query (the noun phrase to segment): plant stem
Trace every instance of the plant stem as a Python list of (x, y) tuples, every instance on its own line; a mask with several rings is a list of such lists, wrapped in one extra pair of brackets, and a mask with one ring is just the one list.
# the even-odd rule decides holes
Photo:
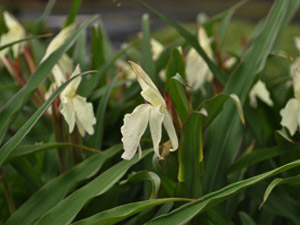
[(15, 211), (16, 210), (14, 201), (10, 191), (9, 187), (5, 178), (5, 174), (3, 172), (1, 168), (0, 171), (0, 178), (2, 181), (4, 188), (7, 201), (9, 209), (11, 214), (13, 214)]

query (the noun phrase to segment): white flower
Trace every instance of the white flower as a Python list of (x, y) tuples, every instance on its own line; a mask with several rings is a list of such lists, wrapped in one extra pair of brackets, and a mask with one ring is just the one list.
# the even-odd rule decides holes
[(124, 118), (124, 124), (121, 128), (121, 132), (123, 136), (122, 140), (124, 147), (124, 152), (122, 155), (122, 159), (130, 160), (135, 154), (139, 146), (139, 142), (149, 123), (154, 152), (160, 158), (159, 148), (159, 144), (161, 140), (162, 132), (162, 124), (163, 124), (171, 141), (172, 147), (171, 151), (175, 151), (178, 147), (178, 141), (174, 126), (173, 125), (171, 117), (166, 108), (166, 104), (159, 91), (155, 85), (149, 77), (140, 66), (132, 62), (130, 62), (133, 70), (136, 74), (137, 78), (142, 90), (141, 94), (148, 103), (137, 106), (131, 114), (126, 114)]
[(292, 71), (293, 83), (295, 98), (290, 99), (287, 103), (285, 107), (285, 108), (280, 111), (280, 114), (282, 118), (281, 123), (281, 125), (288, 128), (292, 136), (294, 135), (297, 129), (297, 128), (300, 124), (300, 63), (298, 68)]
[[(71, 74), (73, 69), (73, 62), (67, 54), (63, 54), (63, 56), (59, 59), (58, 63), (54, 66), (51, 72), (52, 72), (54, 79), (55, 83), (59, 86), (63, 84), (66, 80), (67, 76)], [(56, 50), (63, 45), (66, 40), (75, 32), (76, 28), (76, 24), (74, 23), (70, 25), (61, 30), (56, 36), (49, 44), (47, 48), (44, 56), (41, 61), (42, 62), (50, 55)]]
[[(72, 81), (62, 92), (60, 95), (61, 104), (60, 102), (60, 111), (64, 118), (68, 124), (69, 128), (69, 134), (73, 131), (76, 123), (78, 129), (81, 136), (85, 136), (85, 131), (91, 135), (95, 132), (93, 126), (96, 122), (96, 119), (94, 115), (93, 108), (93, 104), (86, 102), (86, 98), (83, 97), (76, 94), (77, 89), (81, 81), (81, 77), (79, 76)], [(71, 76), (72, 77), (80, 73), (80, 68), (78, 64)]]
[(300, 37), (294, 37), (295, 45), (299, 52), (300, 52)]
[(273, 102), (271, 98), (270, 99), (270, 94), (266, 87), (265, 83), (260, 80), (257, 81), (257, 82), (252, 88), (249, 93), (250, 103), (250, 105), (254, 108), (258, 107), (257, 106), (257, 99), (255, 98), (260, 98), (263, 102), (270, 106), (273, 106)]
[[(204, 59), (202, 58), (194, 48), (192, 48), (188, 53), (186, 57), (186, 79), (188, 83), (192, 88), (192, 90), (196, 90), (200, 89), (204, 92), (203, 86), (206, 81), (210, 81), (213, 79), (213, 75)], [(212, 40), (208, 37), (204, 28), (200, 27), (198, 31), (198, 38), (199, 44), (203, 49), (207, 55), (210, 59), (213, 59), (213, 53), (210, 45)]]
[(120, 71), (117, 72), (121, 72), (124, 77), (124, 78), (129, 80), (130, 81), (126, 82), (126, 86), (129, 87), (131, 85), (131, 81), (132, 81), (136, 79), (136, 76), (134, 72), (131, 68), (129, 64), (123, 60), (121, 59), (117, 59), (119, 60), (116, 60), (115, 64), (116, 68)]
[[(18, 40), (26, 38), (26, 34), (25, 30), (15, 17), (6, 11), (4, 11), (3, 14), (4, 21), (8, 30), (8, 32), (3, 34), (0, 38), (0, 46), (2, 46)], [(19, 42), (21, 43), (14, 44), (12, 47), (13, 57), (15, 58), (24, 51), (25, 43), (26, 42)], [(6, 48), (1, 51), (0, 50), (0, 55), (3, 56), (7, 54), (10, 48)]]
[(230, 68), (231, 70), (231, 68), (236, 62), (236, 58), (235, 57), (231, 57), (227, 59), (226, 59), (223, 64), (225, 68), (229, 70)]
[(152, 58), (154, 61), (158, 59), (161, 53), (163, 52), (164, 48), (164, 47), (160, 42), (153, 38), (151, 38), (150, 43), (151, 44)]

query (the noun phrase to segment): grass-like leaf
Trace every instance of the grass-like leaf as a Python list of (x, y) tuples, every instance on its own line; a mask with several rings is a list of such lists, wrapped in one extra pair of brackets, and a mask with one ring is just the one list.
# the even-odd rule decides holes
[(101, 212), (93, 216), (77, 222), (72, 225), (80, 225), (101, 224), (110, 225), (114, 224), (140, 212), (156, 206), (170, 202), (183, 201), (188, 201), (188, 199), (176, 198), (167, 198), (165, 199), (156, 199), (137, 202), (132, 203), (125, 205), (124, 205), (111, 209)]
[(102, 153), (92, 156), (65, 173), (55, 178), (46, 184), (37, 192), (26, 201), (9, 219), (6, 224), (9, 225), (18, 224), (29, 225), (31, 224), (49, 210), (61, 201), (66, 195), (71, 188), (80, 181), (87, 179), (94, 175), (102, 166), (104, 162), (116, 154), (122, 149), (122, 145), (118, 145), (106, 150)]
[(37, 221), (36, 225), (52, 225), (63, 225), (68, 224), (72, 221), (83, 206), (91, 199), (104, 193), (120, 180), (122, 178), (129, 168), (138, 162), (153, 150), (144, 150), (141, 159), (137, 154), (133, 159), (129, 161), (123, 161), (110, 168), (97, 177), (93, 180), (73, 193), (54, 207), (43, 216)]
[(178, 31), (183, 38), (193, 47), (206, 62), (210, 69), (214, 75), (222, 84), (226, 83), (227, 78), (226, 74), (221, 71), (211, 60), (204, 51), (200, 45), (199, 46), (198, 40), (195, 36), (188, 31), (186, 29), (172, 21), (168, 18), (159, 12), (143, 1), (141, 1), (141, 3), (151, 10), (154, 13), (171, 26)]
[(185, 224), (190, 221), (193, 217), (202, 212), (223, 201), (233, 195), (245, 189), (246, 188), (254, 185), (261, 181), (276, 175), (282, 172), (289, 170), (298, 166), (300, 166), (300, 160), (297, 160), (267, 172), (244, 180), (237, 182), (231, 184), (217, 191), (208, 194), (200, 198), (198, 202), (194, 202), (188, 203), (174, 210), (170, 213), (166, 215), (157, 218), (150, 222), (146, 225), (158, 225), (162, 224), (167, 225), (181, 225)]

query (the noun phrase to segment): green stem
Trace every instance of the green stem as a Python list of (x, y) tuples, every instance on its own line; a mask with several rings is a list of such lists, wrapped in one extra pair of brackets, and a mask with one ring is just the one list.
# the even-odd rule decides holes
[[(58, 108), (56, 107), (56, 103), (54, 100), (54, 103), (52, 105), (52, 124), (55, 136), (56, 143), (57, 142), (65, 142), (62, 130), (62, 121), (60, 116), (59, 115)], [(60, 173), (64, 173), (68, 168), (68, 154), (67, 149), (63, 148), (58, 148), (57, 151), (59, 167)]]
[(11, 214), (13, 214), (15, 211), (16, 210), (14, 201), (10, 191), (9, 187), (5, 178), (5, 176), (1, 168), (0, 170), (0, 174), (1, 178), (4, 188), (7, 201), (9, 209)]

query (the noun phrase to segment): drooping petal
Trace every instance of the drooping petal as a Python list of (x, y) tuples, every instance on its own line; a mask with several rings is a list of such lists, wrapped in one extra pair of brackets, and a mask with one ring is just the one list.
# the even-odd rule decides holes
[(54, 80), (54, 81), (58, 87), (59, 86), (62, 85), (66, 80), (66, 74), (64, 74), (60, 67), (59, 67), (57, 63), (52, 69), (52, 72), (51, 70)]
[(164, 118), (164, 114), (160, 112), (160, 106), (152, 107), (152, 108), (150, 112), (149, 121), (151, 136), (153, 144), (153, 148), (156, 155), (160, 158), (161, 158), (159, 151), (159, 144), (161, 140), (162, 134), (162, 123)]
[(97, 124), (96, 123), (96, 119), (94, 114), (93, 107), (92, 103), (87, 102), (85, 98), (78, 95), (76, 95), (76, 96), (72, 98), (73, 109), (75, 113), (75, 118), (76, 124), (81, 135), (82, 136), (86, 135), (85, 134), (85, 130), (88, 134), (92, 135), (94, 133), (94, 129), (93, 125)]
[(62, 46), (65, 41), (75, 32), (76, 28), (76, 24), (74, 23), (70, 25), (61, 30), (49, 44), (46, 50), (46, 52), (41, 62), (45, 60), (47, 57), (61, 46)]
[(159, 92), (156, 86), (152, 81), (151, 79), (141, 67), (137, 64), (131, 61), (129, 61), (130, 64), (137, 77), (137, 81), (138, 81), (143, 91), (149, 88), (153, 89), (159, 93)]
[(60, 107), (60, 111), (67, 123), (69, 128), (69, 133), (72, 133), (74, 129), (75, 125), (75, 112), (73, 108), (73, 105), (71, 101), (63, 101), (65, 102), (61, 102)]
[(300, 121), (299, 120), (299, 112), (300, 114), (299, 107), (299, 102), (297, 99), (293, 98), (294, 99), (290, 99), (286, 105), (285, 108), (280, 111), (280, 114), (282, 118), (281, 123), (281, 125), (288, 128), (290, 132), (291, 135), (294, 135), (296, 131)]
[(170, 139), (172, 145), (172, 149), (170, 149), (170, 151), (174, 151), (177, 150), (178, 146), (178, 140), (176, 132), (173, 124), (172, 119), (168, 111), (165, 111), (164, 116), (163, 124), (165, 128)]
[(260, 80), (253, 86), (253, 87), (249, 93), (250, 103), (251, 106), (255, 108), (257, 107), (257, 99), (255, 98), (260, 98), (263, 102), (270, 106), (273, 106), (273, 102), (271, 98), (270, 99), (270, 94), (266, 87), (265, 83)]
[(290, 71), (293, 79), (293, 85), (295, 97), (298, 99), (300, 99), (300, 57), (298, 57), (290, 67)]
[(136, 152), (141, 138), (146, 129), (148, 124), (150, 111), (152, 106), (148, 104), (144, 104), (137, 106), (131, 114), (126, 114), (124, 118), (124, 123), (122, 127), (121, 126), (122, 139), (124, 150), (124, 152), (121, 157), (126, 160), (130, 160), (134, 155)]
[(300, 54), (300, 37), (294, 37), (294, 39), (295, 45), (299, 52)]
[(187, 82), (192, 88), (192, 90), (197, 90), (201, 88), (204, 84), (207, 81), (211, 81), (213, 77), (206, 63), (203, 59), (198, 53), (195, 49), (191, 49), (188, 53), (186, 57), (186, 76)]
[(201, 26), (198, 30), (198, 40), (200, 45), (211, 60), (213, 57), (213, 52), (211, 47), (211, 43), (212, 39), (208, 37), (206, 32), (204, 28), (202, 27)]
[(160, 42), (155, 39), (151, 38), (150, 43), (151, 43), (152, 57), (152, 58), (154, 61), (157, 60), (160, 55), (164, 49), (164, 47)]
[[(4, 10), (3, 15), (4, 21), (8, 30), (8, 32), (1, 35), (0, 40), (0, 44), (1, 46), (18, 40), (23, 39), (26, 37), (26, 33), (24, 28), (23, 27), (15, 17), (8, 12)], [(12, 46), (13, 55), (15, 59), (20, 53), (24, 51), (25, 42), (21, 42), (16, 44)], [(9, 51), (9, 48), (6, 48), (1, 51), (0, 50), (0, 55), (3, 56)]]
[[(62, 91), (61, 96), (62, 98), (62, 96), (66, 98), (70, 98), (75, 96), (76, 94), (77, 89), (81, 81), (81, 76), (79, 76), (76, 78), (68, 84), (68, 86)], [(81, 73), (81, 70), (79, 64), (78, 64), (72, 74), (70, 78)]]
[(58, 60), (58, 64), (64, 74), (70, 76), (72, 73), (74, 67), (73, 62), (73, 61), (67, 54), (63, 54), (59, 61)]

